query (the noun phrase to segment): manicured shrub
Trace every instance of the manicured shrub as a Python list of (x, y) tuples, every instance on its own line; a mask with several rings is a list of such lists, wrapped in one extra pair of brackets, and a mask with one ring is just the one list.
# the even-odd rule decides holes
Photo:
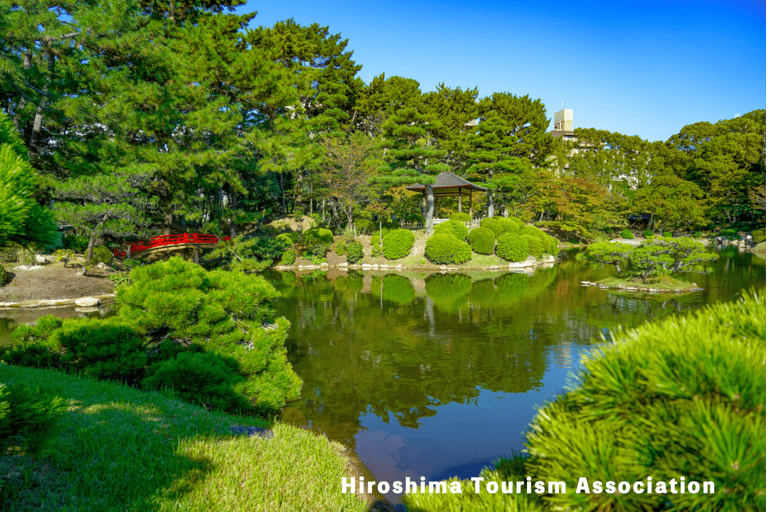
[(623, 229), (620, 234), (623, 239), (634, 239), (634, 236), (631, 230), (627, 229)]
[(383, 241), (383, 253), (384, 257), (391, 260), (394, 259), (399, 259), (409, 255), (415, 239), (413, 232), (406, 229), (397, 229), (385, 234)]
[(559, 242), (554, 238), (550, 236), (538, 227), (525, 225), (520, 228), (520, 235), (527, 235), (536, 238), (540, 243), (542, 253), (547, 253), (553, 255), (557, 253)]
[(295, 251), (291, 249), (287, 249), (282, 255), (280, 263), (282, 265), (292, 265), (296, 259), (296, 255)]
[(302, 234), (304, 248), (310, 255), (324, 258), (333, 241), (333, 234), (329, 229), (323, 228), (313, 228)]
[(99, 263), (103, 263), (108, 266), (112, 264), (114, 256), (112, 252), (108, 248), (104, 246), (93, 246), (92, 256), (88, 263), (90, 265), (96, 265)]
[(9, 445), (17, 447), (27, 455), (35, 455), (45, 449), (52, 439), (52, 432), (57, 418), (65, 412), (67, 406), (65, 400), (37, 388), (30, 388), (22, 384), (6, 386), (0, 383), (0, 456), (5, 454)]
[(46, 315), (39, 318), (35, 325), (23, 324), (16, 328), (11, 335), (17, 343), (11, 346), (0, 347), (0, 359), (4, 362), (11, 365), (39, 368), (60, 368), (62, 363), (61, 347), (50, 339), (54, 331), (62, 326), (63, 320), (52, 315)]
[(654, 234), (653, 231), (649, 230), (644, 230), (642, 236), (646, 239), (648, 239), (653, 238)]
[(382, 255), (381, 241), (380, 237), (384, 237), (391, 230), (388, 228), (383, 228), (379, 232), (378, 226), (371, 236), (372, 254), (373, 257), (378, 257)]
[(466, 262), (471, 259), (471, 250), (469, 244), (457, 238), (451, 234), (435, 234), (427, 240), (425, 250), (425, 257), (434, 264), (458, 264)]
[(277, 235), (274, 239), (279, 243), (281, 247), (286, 248), (293, 246), (296, 242), (297, 238), (297, 234), (293, 232), (288, 232)]
[(62, 359), (63, 363), (90, 377), (109, 380), (135, 379), (141, 377), (147, 362), (144, 339), (134, 328), (116, 318), (105, 319), (69, 320), (53, 333), (51, 341), (61, 346), (64, 350)]
[(753, 242), (757, 243), (763, 241), (766, 239), (765, 233), (765, 229), (760, 229), (752, 231)]
[(346, 244), (347, 244), (355, 240), (355, 234), (351, 229), (347, 229), (343, 232), (342, 237), (342, 241)]
[[(564, 481), (567, 493), (547, 495), (544, 499), (555, 510), (762, 510), (765, 505), (765, 402), (766, 398), (765, 361), (765, 295), (746, 297), (744, 301), (714, 305), (685, 316), (647, 324), (621, 335), (583, 360), (577, 386), (540, 410), (527, 437), (527, 451), (533, 456), (525, 466), (533, 480)], [(688, 485), (693, 481), (714, 483), (714, 494), (686, 492), (668, 493), (577, 493), (579, 476), (594, 481), (640, 481), (667, 482), (685, 477)]]
[(347, 247), (346, 243), (342, 240), (339, 240), (332, 245), (332, 247), (336, 255), (341, 256), (345, 255), (346, 253)]
[(354, 264), (362, 260), (364, 253), (362, 244), (358, 241), (353, 241), (348, 244), (346, 257), (348, 262)]
[(663, 237), (668, 238), (672, 238), (673, 236), (671, 232), (664, 232), (663, 235)]
[(529, 256), (529, 251), (528, 242), (520, 236), (515, 234), (507, 233), (508, 234), (503, 234), (497, 239), (496, 254), (500, 257), (508, 261), (516, 262), (523, 261)]
[(489, 218), (486, 218), (481, 221), (481, 227), (484, 227), (493, 231), (497, 238), (501, 235), (507, 233), (518, 234), (521, 228), (524, 224), (518, 219), (499, 217), (493, 217)]
[(536, 258), (540, 258), (543, 253), (543, 245), (539, 238), (531, 235), (526, 234), (520, 236), (528, 243), (528, 254)]
[(468, 233), (468, 229), (462, 222), (458, 222), (451, 220), (447, 221), (449, 222), (444, 222), (438, 225), (434, 228), (434, 234), (450, 234), (454, 236), (461, 241), (466, 240)]
[[(367, 219), (355, 219), (354, 222), (356, 230), (358, 235), (365, 234), (371, 234), (374, 229), (374, 223)], [(378, 228), (378, 225), (375, 226)]]
[(468, 236), (468, 240), (473, 251), (479, 254), (489, 255), (493, 253), (495, 242), (495, 235), (490, 229), (479, 227), (480, 228), (475, 228), (470, 231)]
[(460, 213), (458, 212), (451, 214), (450, 219), (451, 221), (462, 222), (470, 222), (471, 218), (469, 214), (467, 213), (462, 212)]

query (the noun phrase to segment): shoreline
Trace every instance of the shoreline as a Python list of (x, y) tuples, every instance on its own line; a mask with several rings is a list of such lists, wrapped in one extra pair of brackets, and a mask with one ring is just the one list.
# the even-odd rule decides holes
[(505, 265), (464, 266), (455, 264), (449, 265), (428, 265), (365, 263), (351, 264), (347, 263), (329, 264), (331, 263), (313, 264), (275, 265), (269, 270), (290, 271), (326, 270), (335, 269), (342, 271), (355, 270), (374, 271), (389, 270), (400, 271), (425, 270), (437, 272), (462, 271), (487, 271), (491, 270), (506, 271), (524, 270), (540, 268), (551, 268), (558, 260), (552, 256), (547, 256), (542, 259), (536, 259), (529, 256), (526, 260), (519, 262), (511, 262)]

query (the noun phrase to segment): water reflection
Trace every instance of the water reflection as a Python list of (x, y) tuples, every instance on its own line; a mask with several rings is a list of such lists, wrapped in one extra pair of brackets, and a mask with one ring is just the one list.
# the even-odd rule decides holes
[(483, 272), (438, 274), (410, 273), (325, 275), (322, 271), (308, 274), (274, 273), (268, 276), (285, 297), (277, 305), (278, 313), (293, 322), (289, 338), (289, 358), (304, 381), (302, 399), (292, 404), (287, 414), (293, 421), (316, 427), (331, 438), (353, 448), (378, 480), (402, 480), (406, 476), (436, 478), (473, 476), (500, 455), (522, 447), (522, 435), (538, 406), (560, 392), (581, 357), (602, 335), (621, 326), (633, 327), (647, 320), (694, 309), (719, 300), (734, 300), (745, 287), (765, 287), (765, 261), (750, 254), (722, 251), (711, 275), (686, 275), (704, 290), (684, 296), (624, 296), (594, 287), (581, 287), (581, 280), (597, 281), (614, 273), (609, 266), (591, 267), (574, 259), (574, 252), (554, 268), (537, 270), (533, 275)]

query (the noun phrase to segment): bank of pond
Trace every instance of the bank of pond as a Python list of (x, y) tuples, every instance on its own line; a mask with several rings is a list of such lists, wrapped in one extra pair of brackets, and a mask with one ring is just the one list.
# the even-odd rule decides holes
[[(765, 360), (765, 260), (737, 251), (718, 251), (712, 274), (694, 277), (702, 290), (681, 296), (627, 295), (580, 284), (610, 277), (615, 270), (578, 260), (570, 250), (555, 267), (528, 272), (270, 272), (261, 277), (222, 272), (190, 271), (181, 259), (140, 268), (131, 285), (120, 288), (114, 317), (64, 322), (50, 318), (16, 331), (17, 345), (4, 351), (0, 383), (35, 382), (68, 402), (58, 421), (67, 428), (53, 437), (39, 462), (17, 455), (0, 460), (32, 475), (20, 492), (3, 494), (11, 509), (22, 510), (29, 496), (60, 501), (79, 488), (72, 476), (74, 458), (93, 461), (92, 471), (100, 470), (120, 443), (162, 443), (168, 458), (155, 467), (162, 477), (150, 485), (139, 478), (124, 492), (116, 476), (85, 494), (74, 510), (91, 510), (98, 497), (117, 511), (120, 503), (161, 510), (175, 502), (181, 509), (196, 510), (223, 498), (228, 510), (364, 510), (370, 506), (361, 497), (342, 492), (341, 478), (355, 476), (371, 482), (463, 480), (461, 494), (400, 494), (375, 484), (372, 497), (407, 504), (410, 510), (449, 510), (462, 505), (466, 510), (544, 510), (588, 508), (662, 510), (671, 505), (690, 510), (757, 510), (765, 479)], [(714, 483), (715, 494), (613, 494), (576, 492), (582, 475), (599, 482), (680, 479)], [(482, 473), (485, 482), (563, 481), (566, 493), (478, 494), (471, 479)], [(131, 436), (131, 428), (116, 428), (122, 439), (102, 449), (82, 422), (100, 420), (126, 422), (128, 417), (153, 441)], [(300, 470), (280, 467), (285, 480), (259, 470), (271, 457), (315, 461)], [(239, 424), (272, 429), (273, 439), (238, 437), (230, 428)], [(90, 386), (114, 386), (100, 399), (89, 402), (76, 394)], [(122, 381), (146, 389), (166, 389), (161, 394), (93, 380), (82, 375)], [(179, 436), (175, 424), (191, 419), (198, 425)], [(223, 467), (233, 452), (242, 475)], [(55, 370), (26, 370), (19, 365), (65, 369), (73, 377)], [(111, 399), (111, 393), (137, 393), (130, 399)], [(209, 409), (230, 410), (235, 416), (205, 411)], [(119, 338), (122, 350), (109, 352)], [(171, 460), (183, 461), (174, 473)]]

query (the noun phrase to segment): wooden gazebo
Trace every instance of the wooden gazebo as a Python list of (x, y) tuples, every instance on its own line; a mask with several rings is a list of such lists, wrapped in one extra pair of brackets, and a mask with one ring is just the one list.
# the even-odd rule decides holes
[[(462, 197), (469, 197), (470, 204), (469, 213), (471, 217), (473, 213), (472, 206), (472, 196), (474, 191), (487, 193), (488, 189), (474, 184), (450, 172), (443, 172), (437, 176), (434, 184), (432, 184), (433, 193), (435, 200), (442, 197), (458, 197), (458, 211), (462, 213)], [(409, 190), (424, 193), (426, 186), (419, 183), (406, 187)], [(421, 200), (425, 201), (425, 197)]]

